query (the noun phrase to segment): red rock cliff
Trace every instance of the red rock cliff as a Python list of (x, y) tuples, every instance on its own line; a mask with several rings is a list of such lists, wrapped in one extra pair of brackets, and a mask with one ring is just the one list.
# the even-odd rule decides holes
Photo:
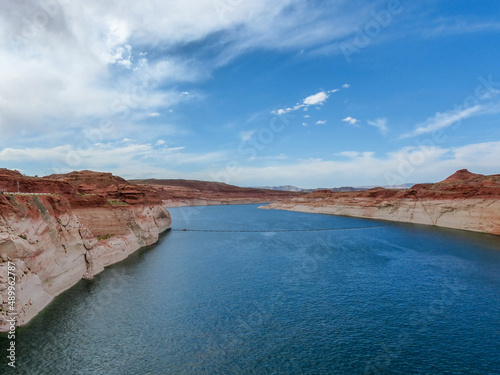
[[(141, 247), (155, 243), (161, 233), (171, 226), (170, 215), (155, 192), (147, 187), (137, 186), (111, 174), (86, 171), (40, 178), (23, 176), (18, 172), (0, 169), (0, 260), (0, 330), (5, 331), (7, 327), (6, 319), (9, 310), (7, 290), (7, 261), (16, 263), (16, 310), (18, 314), (18, 325), (25, 324), (62, 292), (84, 278), (89, 278), (103, 270), (107, 266), (120, 261)], [(21, 194), (16, 194), (19, 183)]]
[(314, 192), (300, 197), (262, 207), (288, 210), (359, 217), (433, 225), (500, 235), (500, 175), (494, 175), (486, 176), (472, 173), (466, 170), (460, 170), (443, 181), (433, 184), (418, 184), (409, 189), (401, 190), (377, 188), (360, 192), (333, 192), (326, 190)]

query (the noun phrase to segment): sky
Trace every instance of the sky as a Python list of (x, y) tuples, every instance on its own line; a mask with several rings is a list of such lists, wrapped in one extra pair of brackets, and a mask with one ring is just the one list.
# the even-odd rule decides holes
[(293, 185), (304, 188), (389, 185), (440, 181), (463, 167), (481, 174), (500, 174), (500, 3), (496, 0), (471, 1), (467, 0), (365, 0), (182, 0), (109, 1), (101, 0), (22, 0), (0, 2), (0, 167), (18, 170), (27, 175), (48, 175), (86, 169), (110, 172), (125, 178), (180, 178), (219, 181), (242, 186)]

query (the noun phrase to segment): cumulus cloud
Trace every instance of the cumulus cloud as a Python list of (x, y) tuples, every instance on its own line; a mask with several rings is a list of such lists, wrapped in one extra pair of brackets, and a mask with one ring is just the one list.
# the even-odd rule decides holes
[[(277, 115), (282, 115), (294, 111), (301, 109), (304, 111), (308, 111), (310, 106), (314, 106), (318, 109), (326, 102), (330, 95), (341, 90), (339, 89), (334, 89), (326, 91), (323, 90), (315, 94), (309, 96), (303, 99), (302, 103), (297, 103), (295, 106), (282, 109), (275, 110), (270, 113)], [(311, 117), (307, 115), (303, 117)]]
[(325, 124), (328, 122), (325, 120), (320, 120), (315, 123), (318, 125)]
[(306, 105), (321, 105), (327, 100), (329, 96), (326, 92), (322, 91), (314, 95), (312, 95), (304, 99), (303, 103)]
[(182, 166), (182, 170), (191, 165), (199, 166), (204, 164), (221, 162), (227, 158), (227, 153), (222, 151), (203, 153), (193, 153), (182, 151), (186, 148), (182, 146), (169, 148), (163, 147), (165, 143), (162, 139), (154, 143), (143, 143), (128, 139), (116, 142), (104, 143), (98, 143), (85, 148), (78, 148), (71, 145), (64, 145), (51, 148), (34, 147), (24, 148), (5, 148), (0, 151), (0, 162), (4, 164), (8, 163), (13, 165), (27, 163), (33, 166), (41, 162), (50, 164), (50, 173), (66, 173), (74, 170), (89, 169), (100, 171), (110, 171), (127, 178), (144, 175), (146, 171), (162, 172), (164, 176), (171, 172), (165, 165), (172, 167)]
[(351, 125), (355, 125), (360, 121), (356, 119), (349, 116), (350, 117), (347, 117), (341, 120), (342, 121), (347, 123)]
[[(345, 4), (334, 4), (325, 12), (312, 5), (291, 0), (276, 0), (271, 7), (265, 0), (231, 4), (222, 11), (213, 0), (172, 0), (167, 2), (122, 0), (119, 5), (97, 0), (89, 0), (84, 2), (27, 0), (20, 2), (0, 2), (0, 98), (0, 128), (4, 140), (14, 135), (11, 128), (31, 134), (41, 134), (73, 126), (82, 127), (92, 119), (127, 114), (131, 112), (157, 113), (193, 96), (177, 89), (179, 83), (194, 82), (209, 78), (214, 70), (224, 66), (235, 58), (254, 49), (295, 49), (340, 39), (352, 33), (349, 23), (360, 17), (361, 12)], [(218, 38), (218, 50), (203, 46), (188, 54), (182, 49), (194, 42), (203, 42), (209, 35)]]
[[(389, 185), (410, 182), (425, 182), (440, 181), (460, 168), (467, 168), (477, 173), (493, 174), (498, 172), (498, 160), (500, 160), (500, 142), (486, 142), (466, 145), (454, 148), (442, 148), (438, 146), (406, 147), (384, 154), (377, 154), (371, 151), (345, 151), (336, 153), (334, 158), (329, 160), (320, 158), (296, 159), (281, 156), (272, 158), (273, 164), (260, 167), (242, 164), (238, 173), (232, 174), (229, 183), (245, 186), (290, 184), (312, 188), (348, 185)], [(126, 143), (116, 143), (97, 144), (92, 147), (79, 150), (70, 145), (66, 145), (49, 148), (36, 147), (30, 148), (7, 148), (0, 151), (0, 164), (11, 164), (16, 167), (25, 162), (35, 165), (41, 161), (50, 163), (51, 167), (47, 174), (56, 172), (63, 173), (78, 169), (89, 168), (94, 170), (109, 171), (127, 178), (142, 177), (154, 177), (195, 178), (205, 180), (213, 179), (213, 169), (207, 169), (207, 165), (224, 167), (226, 160), (236, 156), (225, 151), (202, 153), (187, 152), (183, 146), (167, 148), (162, 144), (143, 143), (131, 140)]]
[(490, 174), (498, 173), (498, 164), (496, 160), (500, 160), (500, 142), (485, 142), (447, 149), (439, 147), (405, 147), (393, 152), (379, 155), (373, 152), (346, 151), (335, 154), (345, 160), (328, 160), (316, 158), (297, 160), (276, 166), (256, 167), (244, 167), (239, 175), (234, 177), (232, 183), (250, 186), (256, 181), (268, 185), (290, 184), (309, 188), (347, 186), (390, 185), (406, 183), (435, 182), (442, 180), (461, 168), (466, 168), (477, 173)]

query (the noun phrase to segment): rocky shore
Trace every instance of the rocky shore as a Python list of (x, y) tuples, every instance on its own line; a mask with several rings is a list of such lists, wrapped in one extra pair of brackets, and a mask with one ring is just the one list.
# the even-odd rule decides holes
[[(265, 203), (300, 195), (295, 193), (245, 188), (214, 182), (182, 180), (146, 180), (128, 181), (108, 173), (85, 171), (42, 177), (27, 177), (15, 171), (0, 168), (0, 332), (9, 330), (9, 313), (17, 313), (17, 325), (25, 325), (58, 295), (76, 284), (79, 280), (92, 278), (106, 267), (122, 260), (140, 248), (158, 242), (159, 234), (171, 227), (171, 217), (166, 207), (231, 204)], [(15, 263), (15, 310), (10, 309), (8, 290), (8, 270), (9, 262)]]
[(409, 189), (390, 189), (376, 188), (361, 192), (333, 192), (324, 190), (318, 191), (299, 197), (260, 207), (266, 209), (276, 209), (377, 219), (438, 226), (457, 229), (500, 235), (500, 175), (494, 175), (486, 176), (472, 173), (466, 170), (460, 170), (443, 181), (433, 184), (418, 184)]
[[(4, 191), (0, 196), (0, 300), (0, 331), (7, 331), (9, 313), (17, 313), (17, 325), (25, 325), (58, 295), (71, 287), (83, 278), (91, 278), (106, 267), (123, 259), (140, 248), (155, 243), (160, 234), (171, 226), (170, 214), (163, 206), (161, 199), (143, 189), (130, 185), (124, 180), (109, 174), (86, 172), (46, 178), (30, 178), (13, 171), (0, 170), (0, 186)], [(15, 308), (11, 310), (8, 301), (8, 262), (15, 263)], [(5, 193), (16, 191), (18, 180), (23, 194)]]
[[(377, 188), (364, 191), (338, 192), (320, 190), (308, 194), (237, 187), (221, 183), (184, 180), (142, 180), (128, 181), (108, 173), (85, 171), (42, 177), (27, 177), (15, 171), (0, 168), (0, 331), (8, 331), (9, 327), (7, 320), (12, 312), (17, 313), (17, 325), (25, 325), (57, 296), (81, 280), (91, 278), (106, 267), (122, 260), (135, 251), (158, 241), (159, 234), (171, 227), (171, 217), (166, 207), (205, 205), (261, 203), (275, 202), (261, 208), (351, 216), (432, 225), (500, 235), (500, 175), (485, 176), (461, 170), (443, 181), (433, 184), (418, 184), (409, 189), (389, 189)], [(15, 310), (10, 309), (8, 290), (9, 261), (15, 264)]]

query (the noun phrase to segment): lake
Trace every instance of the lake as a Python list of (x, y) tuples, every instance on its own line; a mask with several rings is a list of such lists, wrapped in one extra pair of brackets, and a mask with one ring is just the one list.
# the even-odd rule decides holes
[[(90, 281), (82, 281), (60, 296), (31, 322), (17, 331), (17, 370), (10, 371), (4, 354), (1, 360), (2, 374), (227, 374), (500, 374), (500, 237), (432, 227), (344, 217), (258, 209), (256, 205), (172, 208), (173, 229), (164, 234), (158, 244), (139, 251), (122, 262), (110, 267)], [(1, 334), (0, 343), (3, 353), (8, 348), (6, 336)]]

